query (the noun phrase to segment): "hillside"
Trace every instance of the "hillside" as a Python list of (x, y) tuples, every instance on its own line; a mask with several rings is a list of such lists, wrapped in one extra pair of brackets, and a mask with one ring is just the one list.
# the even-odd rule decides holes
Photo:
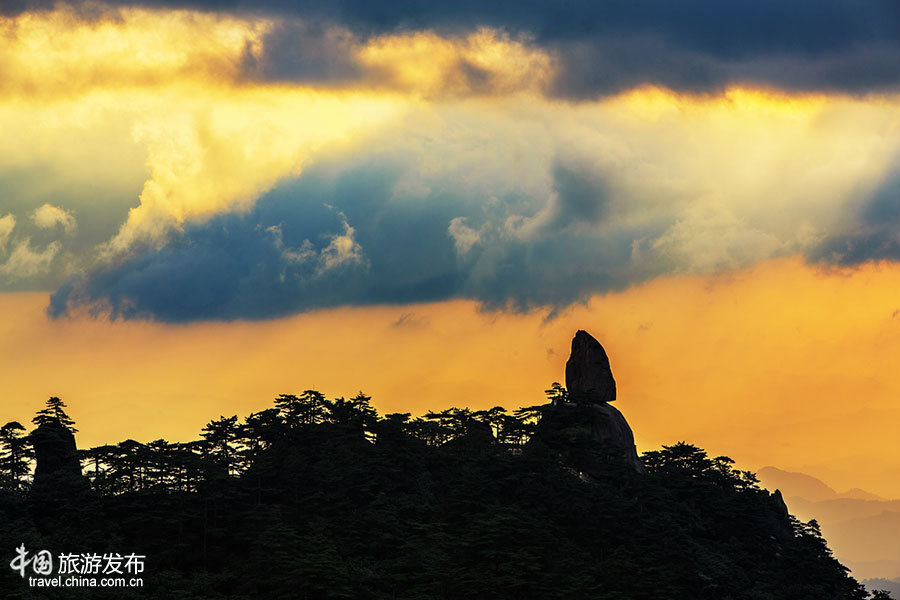
[[(221, 599), (282, 598), (537, 599), (656, 600), (862, 600), (867, 593), (832, 556), (816, 524), (800, 522), (789, 514), (779, 494), (760, 489), (752, 473), (734, 469), (732, 460), (681, 442), (637, 456), (629, 423), (611, 404), (617, 397), (606, 354), (595, 340), (579, 331), (566, 371), (567, 387), (556, 384), (548, 391), (549, 403), (508, 412), (500, 406), (483, 412), (455, 408), (414, 418), (407, 414), (378, 415), (365, 395), (330, 400), (315, 391), (279, 396), (274, 407), (244, 418), (224, 417), (209, 422), (198, 441), (186, 444), (123, 442), (76, 453), (73, 426), (60, 399), (54, 397), (35, 419), (38, 428), (29, 436), (38, 462), (31, 485), (9, 478), (0, 499), (0, 547), (46, 548), (52, 552), (136, 552), (147, 556), (146, 586), (139, 591), (72, 590), (72, 598), (198, 598)], [(24, 587), (17, 573), (0, 569), (0, 590), (25, 598), (52, 597)]]
[(833, 489), (817, 478), (801, 473), (785, 471), (771, 466), (767, 466), (760, 469), (757, 473), (761, 484), (768, 489), (780, 489), (785, 497), (799, 497), (811, 501), (816, 502), (838, 498), (839, 494)]
[(769, 489), (780, 489), (786, 497), (797, 497), (814, 502), (822, 502), (831, 500), (844, 499), (871, 501), (882, 501), (886, 499), (860, 488), (854, 488), (839, 493), (819, 479), (803, 473), (786, 471), (771, 466), (767, 466), (760, 469), (757, 474), (762, 485)]
[(883, 590), (889, 592), (892, 596), (896, 598), (900, 597), (900, 578), (891, 580), (881, 578), (865, 579), (863, 584), (870, 590)]
[(838, 493), (821, 481), (808, 475), (783, 471), (773, 467), (765, 467), (759, 471), (760, 483), (770, 490), (778, 488), (783, 492), (786, 502), (792, 513), (802, 520), (816, 519), (836, 555), (844, 564), (852, 568), (855, 575), (861, 578), (892, 578), (900, 576), (900, 500), (884, 500), (873, 494), (856, 489)]

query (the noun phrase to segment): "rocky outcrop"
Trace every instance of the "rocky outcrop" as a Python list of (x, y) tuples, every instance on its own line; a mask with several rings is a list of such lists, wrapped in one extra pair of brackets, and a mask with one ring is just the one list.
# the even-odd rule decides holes
[(608, 357), (602, 345), (593, 337), (584, 330), (578, 330), (572, 341), (570, 357), (567, 361), (565, 370), (566, 384), (569, 400), (578, 404), (599, 404), (613, 402), (616, 398), (616, 384), (612, 374)]
[(89, 484), (82, 474), (74, 436), (71, 431), (56, 419), (49, 419), (40, 424), (29, 436), (34, 449), (36, 464), (30, 496), (30, 501), (41, 504), (71, 502), (72, 497), (89, 491)]
[(625, 464), (643, 474), (644, 468), (638, 456), (632, 430), (623, 415), (609, 403), (616, 399), (616, 386), (607, 355), (601, 344), (585, 331), (579, 329), (572, 342), (572, 351), (566, 365), (567, 402), (557, 402), (546, 409), (538, 425), (536, 438), (551, 448), (558, 449), (573, 467), (590, 475), (615, 464)]
[(777, 508), (778, 513), (785, 518), (789, 518), (790, 514), (787, 506), (785, 502), (782, 494), (780, 490), (776, 489), (772, 494), (773, 500)]
[(77, 457), (77, 449), (74, 436), (69, 429), (64, 426), (55, 418), (44, 422), (29, 435), (34, 448), (36, 463), (34, 477), (36, 482), (42, 479), (59, 474), (81, 474), (80, 464)]
[(638, 456), (632, 431), (623, 415), (615, 408), (608, 404), (581, 405), (573, 403), (566, 403), (550, 407), (542, 417), (537, 429), (536, 438), (552, 448), (560, 450), (565, 454), (578, 457), (575, 466), (589, 474), (612, 461), (625, 463), (638, 472), (643, 473), (645, 469)]

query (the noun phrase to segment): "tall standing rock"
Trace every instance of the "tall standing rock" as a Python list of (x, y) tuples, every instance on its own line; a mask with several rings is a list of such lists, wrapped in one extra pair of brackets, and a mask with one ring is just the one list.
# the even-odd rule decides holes
[(606, 352), (598, 341), (585, 331), (579, 329), (572, 342), (572, 352), (566, 364), (566, 383), (569, 401), (552, 406), (544, 413), (538, 426), (537, 437), (547, 445), (560, 451), (573, 466), (586, 473), (592, 474), (601, 472), (609, 461), (622, 461), (641, 474), (645, 471), (637, 453), (632, 430), (623, 415), (609, 403), (616, 399), (616, 386)]
[(81, 475), (81, 470), (77, 455), (76, 443), (72, 432), (57, 420), (53, 419), (43, 423), (30, 434), (35, 453), (36, 464), (34, 477), (36, 482), (59, 474), (74, 475)]
[(616, 384), (612, 374), (608, 357), (603, 347), (597, 340), (584, 330), (578, 330), (572, 341), (570, 356), (566, 364), (565, 376), (569, 400), (579, 404), (597, 404), (613, 402), (616, 398)]
[(54, 509), (69, 503), (89, 491), (89, 484), (82, 474), (74, 436), (71, 431), (57, 419), (50, 419), (40, 424), (29, 436), (34, 449), (36, 464), (33, 483), (29, 496), (31, 502), (44, 508)]

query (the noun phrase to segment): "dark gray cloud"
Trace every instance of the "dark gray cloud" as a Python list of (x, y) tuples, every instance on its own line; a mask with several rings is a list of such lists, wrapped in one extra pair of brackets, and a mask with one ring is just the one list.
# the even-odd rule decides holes
[(364, 75), (363, 69), (354, 58), (354, 50), (359, 41), (348, 29), (295, 20), (287, 20), (279, 23), (265, 35), (263, 42), (263, 52), (257, 56), (248, 49), (243, 54), (242, 71), (249, 78), (267, 81), (303, 81), (313, 83), (341, 84), (361, 80)]
[[(10, 0), (0, 3), (0, 14), (5, 15), (17, 15), (27, 11), (34, 11), (52, 9), (54, 4), (53, 0)], [(72, 3), (76, 5), (81, 3)]]
[(880, 187), (865, 206), (862, 212), (862, 218), (868, 225), (883, 225), (900, 226), (900, 175), (895, 175), (888, 178), (886, 182)]
[(900, 175), (894, 174), (888, 178), (862, 207), (856, 220), (849, 222), (843, 231), (831, 235), (809, 251), (807, 255), (810, 261), (821, 264), (831, 264), (841, 266), (855, 266), (866, 262), (887, 260), (892, 261), (900, 261)]
[(809, 254), (809, 258), (815, 263), (842, 266), (856, 266), (870, 261), (893, 260), (900, 260), (900, 232), (894, 228), (883, 226), (860, 227), (856, 232), (840, 235), (830, 236)]
[[(345, 24), (352, 29), (366, 33), (428, 28), (442, 30), (465, 29), (481, 24), (531, 32), (541, 40), (556, 40), (615, 34), (659, 35), (695, 49), (726, 58), (737, 58), (750, 52), (800, 52), (812, 54), (849, 46), (875, 38), (888, 39), (897, 33), (900, 10), (894, 0), (732, 0), (728, 2), (709, 0), (685, 0), (675, 3), (664, 0), (578, 0), (562, 3), (549, 3), (539, 0), (498, 0), (491, 2), (468, 0), (370, 2), (366, 0), (111, 0), (110, 6), (143, 6), (297, 16)], [(10, 12), (31, 8), (44, 8), (54, 3), (47, 0), (14, 0), (4, 4)], [(69, 4), (85, 4), (78, 0), (69, 0)]]
[(554, 179), (556, 199), (552, 207), (551, 221), (547, 224), (552, 230), (563, 229), (575, 224), (597, 224), (608, 214), (608, 192), (602, 178), (591, 175), (590, 169), (583, 165), (574, 166), (558, 160), (554, 166)]
[[(437, 191), (425, 198), (398, 193), (396, 185), (403, 168), (377, 160), (338, 171), (311, 168), (304, 176), (263, 196), (250, 213), (221, 215), (205, 223), (189, 225), (162, 248), (140, 248), (128, 258), (94, 270), (61, 286), (52, 297), (49, 313), (58, 317), (79, 306), (117, 318), (149, 318), (175, 322), (203, 319), (262, 319), (330, 306), (431, 301), (462, 297), (475, 299), (492, 308), (562, 307), (602, 290), (617, 289), (656, 274), (654, 269), (632, 263), (634, 241), (648, 232), (622, 228), (601, 236), (580, 227), (602, 221), (606, 202), (598, 178), (563, 164), (554, 168), (554, 195), (544, 208), (523, 217), (525, 223), (510, 233), (504, 220), (485, 211), (483, 203)], [(450, 223), (461, 218), (474, 239), (461, 250), (451, 232)]]
[[(374, 2), (359, 0), (112, 0), (111, 6), (151, 6), (272, 15), (298, 19), (314, 25), (286, 25), (269, 35), (262, 55), (246, 65), (250, 76), (323, 82), (364, 76), (350, 54), (349, 39), (323, 33), (338, 25), (363, 40), (371, 35), (404, 30), (432, 29), (443, 33), (461, 33), (482, 25), (502, 28), (514, 35), (524, 34), (559, 57), (560, 69), (551, 93), (576, 98), (612, 93), (648, 82), (684, 91), (712, 92), (731, 84), (757, 84), (793, 90), (818, 90), (863, 93), (896, 89), (900, 83), (900, 4), (894, 0), (681, 0), (578, 0), (562, 3), (517, 0), (481, 1), (469, 0)], [(45, 8), (50, 4), (41, 0), (16, 0), (3, 6), (7, 12)], [(79, 0), (70, 0), (70, 4), (87, 6)]]
[(55, 315), (63, 313), (67, 302), (90, 304), (95, 312), (109, 310), (112, 318), (152, 318), (168, 321), (185, 321), (195, 319), (263, 318), (291, 313), (300, 310), (340, 304), (346, 298), (357, 297), (360, 274), (365, 272), (365, 264), (356, 262), (338, 266), (320, 274), (321, 261), (326, 245), (309, 245), (285, 251), (278, 230), (255, 225), (244, 217), (217, 218), (203, 226), (190, 227), (163, 249), (144, 251), (116, 266), (93, 271), (88, 277), (67, 282), (51, 297), (50, 312)]
[[(773, 236), (758, 225), (704, 218), (692, 222), (682, 210), (647, 211), (649, 204), (627, 194), (601, 170), (578, 159), (557, 159), (548, 167), (547, 187), (508, 188), (494, 179), (467, 188), (453, 173), (422, 177), (421, 164), (400, 152), (387, 151), (311, 164), (303, 175), (265, 194), (248, 213), (219, 215), (203, 223), (189, 224), (161, 247), (135, 248), (127, 257), (92, 269), (62, 285), (52, 296), (49, 313), (56, 317), (82, 309), (116, 318), (143, 318), (174, 322), (198, 320), (265, 319), (333, 306), (415, 303), (461, 298), (474, 299), (486, 308), (507, 310), (560, 309), (599, 293), (617, 290), (663, 275), (737, 267), (804, 249), (810, 263), (847, 266), (874, 260), (900, 260), (900, 176), (889, 179), (857, 211), (857, 218), (816, 246), (755, 244), (756, 235)], [(697, 247), (678, 245), (685, 240), (699, 240)], [(495, 190), (496, 196), (481, 195), (483, 190)]]

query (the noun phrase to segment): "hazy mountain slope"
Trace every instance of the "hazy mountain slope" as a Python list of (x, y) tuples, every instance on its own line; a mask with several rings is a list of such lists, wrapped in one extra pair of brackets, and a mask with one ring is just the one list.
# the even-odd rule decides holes
[(833, 499), (839, 497), (836, 491), (817, 478), (801, 473), (785, 471), (768, 465), (759, 470), (757, 474), (763, 487), (771, 490), (779, 489), (785, 498), (794, 496), (813, 501), (820, 501)]
[(884, 500), (884, 498), (860, 488), (853, 488), (838, 495), (843, 498), (847, 498), (865, 500)]
[(885, 512), (900, 513), (900, 500), (862, 500), (842, 498), (816, 502), (804, 498), (783, 493), (789, 506), (794, 514), (802, 519), (814, 518), (822, 522), (837, 523), (877, 516)]
[(900, 575), (900, 500), (884, 500), (873, 494), (856, 488), (840, 494), (819, 479), (805, 474), (785, 471), (774, 467), (764, 467), (758, 474), (763, 486), (771, 490), (780, 489), (791, 512), (803, 521), (816, 519), (836, 556), (849, 567), (857, 577), (876, 577), (889, 579)]
[(832, 545), (836, 553), (864, 561), (890, 560), (900, 557), (900, 512), (885, 512), (878, 515), (833, 524), (829, 523), (822, 526), (823, 533)]
[(894, 598), (900, 598), (900, 578), (892, 580), (888, 580), (883, 578), (873, 578), (864, 580), (863, 583), (869, 591), (876, 590), (884, 590), (890, 592)]
[(889, 576), (900, 578), (900, 559), (889, 560), (866, 562), (855, 562), (847, 560), (840, 561), (853, 572), (854, 577), (859, 579), (864, 578), (884, 578), (884, 573), (893, 574)]

